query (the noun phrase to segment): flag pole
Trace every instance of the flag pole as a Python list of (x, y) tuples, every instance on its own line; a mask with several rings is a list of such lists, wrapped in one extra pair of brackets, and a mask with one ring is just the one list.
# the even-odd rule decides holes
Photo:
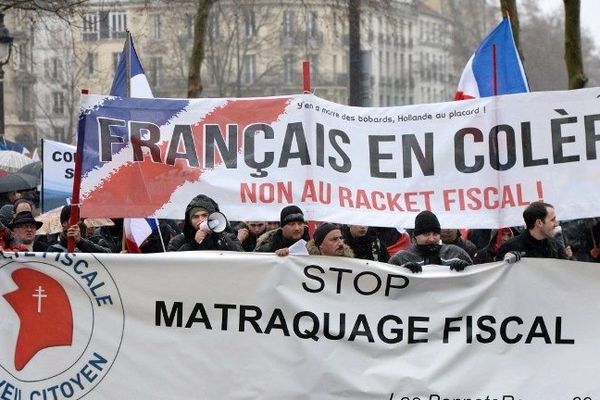
[(492, 57), (493, 77), (493, 92), (494, 96), (498, 96), (497, 77), (497, 59), (496, 46), (495, 42), (492, 46)]
[[(131, 34), (128, 29), (126, 32), (126, 40), (124, 49), (125, 63), (125, 85), (126, 97), (131, 97)], [(128, 249), (126, 241), (125, 220), (123, 220), (122, 237), (122, 250), (127, 251)]]
[(43, 213), (45, 209), (45, 205), (44, 184), (44, 178), (43, 180), (44, 174), (44, 162), (43, 164), (44, 156), (44, 138), (42, 137), (40, 142), (41, 150), (40, 148), (42, 166), (41, 170), (40, 185), (40, 204), (41, 212)]
[(154, 218), (155, 221), (157, 225), (157, 228), (160, 242), (164, 253), (166, 252), (166, 248), (165, 247), (163, 238), (162, 233), (160, 229), (160, 224), (158, 218)]
[[(312, 93), (311, 83), (310, 68), (310, 61), (303, 61), (303, 93), (308, 94)], [(308, 225), (309, 236), (312, 237), (316, 228), (316, 224), (314, 220), (309, 220), (307, 225)]]
[[(78, 126), (77, 149), (75, 155), (75, 162), (73, 186), (70, 209), (69, 227), (77, 224), (79, 220), (80, 184), (81, 186), (81, 162), (82, 158), (85, 133), (84, 119), (80, 118)], [(73, 237), (67, 236), (67, 251), (71, 253), (75, 251), (75, 242)], [(88, 89), (81, 89), (81, 96), (90, 94)]]

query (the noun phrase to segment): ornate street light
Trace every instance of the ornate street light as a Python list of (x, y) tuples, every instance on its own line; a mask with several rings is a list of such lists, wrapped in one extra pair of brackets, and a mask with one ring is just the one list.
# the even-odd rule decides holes
[(9, 61), (11, 55), (12, 49), (13, 38), (4, 23), (4, 13), (0, 12), (0, 131), (1, 141), (0, 145), (5, 144), (4, 137), (5, 129), (4, 106), (4, 67)]

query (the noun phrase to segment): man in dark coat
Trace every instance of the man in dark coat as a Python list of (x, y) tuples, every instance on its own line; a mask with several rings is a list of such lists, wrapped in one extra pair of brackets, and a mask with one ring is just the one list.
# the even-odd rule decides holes
[(376, 231), (366, 226), (356, 225), (348, 225), (342, 227), (342, 233), (345, 243), (352, 249), (355, 258), (377, 261), (387, 263), (389, 259), (387, 248), (380, 239)]
[(223, 232), (217, 233), (205, 228), (203, 224), (213, 212), (219, 212), (218, 204), (212, 199), (206, 195), (200, 194), (191, 200), (186, 208), (183, 229), (183, 233), (172, 238), (168, 246), (167, 251), (184, 251), (207, 250), (243, 251), (241, 244), (233, 231), (228, 225)]
[(422, 266), (432, 264), (449, 266), (452, 270), (461, 271), (472, 264), (472, 260), (466, 252), (458, 246), (452, 245), (440, 244), (440, 233), (441, 229), (440, 224), (435, 214), (429, 211), (422, 211), (415, 217), (414, 243), (411, 247), (396, 254), (389, 261), (389, 263), (401, 266), (407, 268), (415, 273), (422, 272)]
[(85, 237), (85, 225), (82, 230), (83, 224), (81, 218), (78, 224), (73, 225), (69, 225), (71, 206), (67, 205), (61, 209), (60, 220), (63, 230), (63, 232), (56, 238), (56, 242), (48, 242), (48, 247), (46, 251), (51, 252), (66, 252), (68, 247), (68, 237), (72, 237), (75, 242), (75, 252), (86, 253), (111, 253), (110, 249), (95, 243)]
[(277, 255), (284, 256), (289, 254), (289, 247), (301, 239), (304, 239), (307, 243), (310, 239), (308, 229), (305, 224), (303, 212), (300, 208), (294, 205), (290, 205), (283, 208), (280, 214), (280, 228), (269, 231), (259, 237), (255, 251), (258, 252), (275, 252)]
[(530, 204), (523, 212), (523, 216), (527, 229), (517, 236), (503, 244), (498, 251), (497, 259), (502, 260), (507, 252), (515, 252), (519, 253), (524, 257), (547, 258), (568, 259), (565, 249), (558, 241), (554, 239), (555, 233), (555, 229), (558, 225), (557, 219), (554, 207), (550, 204), (538, 201)]

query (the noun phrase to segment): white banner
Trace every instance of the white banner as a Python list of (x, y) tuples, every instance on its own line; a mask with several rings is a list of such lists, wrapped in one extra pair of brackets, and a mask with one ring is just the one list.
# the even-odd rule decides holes
[(443, 227), (481, 228), (522, 225), (522, 211), (530, 202), (541, 200), (555, 204), (559, 218), (568, 219), (598, 216), (597, 206), (589, 198), (600, 198), (598, 147), (600, 135), (599, 87), (574, 91), (531, 93), (444, 103), (381, 108), (343, 106), (309, 95), (245, 99), (135, 99), (83, 96), (80, 136), (83, 143), (82, 216), (182, 218), (185, 205), (200, 192), (213, 197), (230, 220), (244, 220), (251, 208), (254, 220), (277, 220), (282, 207), (291, 203), (301, 206), (308, 219), (376, 226), (412, 226), (416, 215), (425, 208), (436, 212)]
[(0, 269), (0, 399), (59, 400), (86, 397), (97, 399), (395, 399), (503, 399), (592, 399), (600, 396), (600, 382), (596, 376), (600, 365), (600, 317), (598, 313), (600, 271), (596, 264), (527, 258), (514, 265), (499, 263), (470, 267), (461, 274), (433, 266), (420, 275), (390, 265), (343, 258), (300, 256), (282, 258), (265, 254), (197, 252), (157, 255), (20, 254), (12, 259), (5, 254)]
[(58, 207), (65, 205), (70, 201), (73, 187), (74, 163), (75, 146), (70, 145), (50, 140), (44, 139), (42, 142), (43, 166), (42, 185), (42, 211), (46, 212)]

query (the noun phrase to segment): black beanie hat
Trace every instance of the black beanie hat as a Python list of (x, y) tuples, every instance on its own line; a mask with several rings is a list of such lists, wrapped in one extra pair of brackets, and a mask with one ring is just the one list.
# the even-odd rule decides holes
[(435, 214), (430, 211), (425, 210), (421, 212), (417, 215), (415, 219), (414, 236), (430, 232), (434, 232), (439, 234), (441, 231), (440, 223)]
[(329, 223), (325, 223), (321, 225), (315, 230), (313, 237), (313, 239), (317, 247), (319, 247), (323, 242), (328, 233), (336, 229), (340, 229), (340, 228), (337, 224)]
[(280, 226), (282, 227), (291, 222), (304, 222), (304, 216), (302, 210), (298, 207), (294, 205), (284, 207), (281, 211), (280, 216)]

